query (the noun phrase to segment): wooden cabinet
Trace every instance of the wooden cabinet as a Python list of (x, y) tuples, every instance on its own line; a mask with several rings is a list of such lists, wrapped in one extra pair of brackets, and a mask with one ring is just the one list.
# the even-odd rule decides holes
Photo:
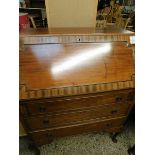
[(116, 133), (121, 131), (129, 113), (134, 104), (134, 62), (132, 46), (130, 43), (130, 37), (135, 35), (132, 32), (118, 29), (112, 30), (79, 29), (76, 28), (72, 29), (39, 29), (20, 32), (20, 40), (21, 46), (19, 56), (20, 54), (20, 119), (24, 127), (28, 134), (32, 139), (35, 145), (39, 146), (51, 142), (52, 138), (79, 134), (85, 132), (104, 131), (112, 133)]

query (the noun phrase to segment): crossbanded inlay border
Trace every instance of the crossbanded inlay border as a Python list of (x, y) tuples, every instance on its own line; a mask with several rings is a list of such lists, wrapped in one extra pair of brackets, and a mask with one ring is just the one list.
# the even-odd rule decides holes
[(26, 36), (22, 37), (21, 35), (20, 39), (22, 43), (22, 44), (27, 45), (40, 44), (61, 43), (91, 43), (95, 42), (96, 43), (105, 42), (114, 41), (112, 42), (118, 41), (122, 41), (130, 43), (130, 36), (126, 35), (117, 35), (112, 34), (114, 35), (61, 35), (45, 36)]
[(120, 81), (108, 83), (100, 83), (87, 85), (75, 86), (71, 86), (56, 88), (39, 89), (33, 90), (29, 90), (27, 85), (25, 84), (20, 84), (20, 100), (33, 99), (47, 98), (54, 97), (70, 96), (77, 95), (93, 93), (102, 92), (117, 90), (133, 88), (135, 87), (135, 82), (133, 78), (132, 80), (124, 81)]

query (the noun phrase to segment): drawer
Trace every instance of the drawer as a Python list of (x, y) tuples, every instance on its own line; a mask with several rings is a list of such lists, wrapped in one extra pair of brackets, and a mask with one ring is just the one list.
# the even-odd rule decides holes
[(95, 94), (87, 95), (76, 96), (70, 97), (64, 97), (55, 99), (43, 100), (31, 101), (22, 105), (26, 106), (23, 114), (28, 115), (34, 115), (44, 113), (55, 113), (65, 111), (70, 111), (79, 109), (83, 109), (89, 107), (99, 106), (108, 104), (117, 103), (115, 104), (125, 103), (126, 101), (131, 102), (133, 102), (134, 98), (134, 91), (132, 89), (126, 90), (108, 92)]
[(120, 104), (114, 105), (116, 104), (109, 104), (111, 105), (107, 105), (90, 108), (86, 110), (80, 110), (72, 112), (66, 112), (57, 114), (49, 115), (38, 116), (30, 117), (25, 119), (28, 125), (30, 130), (35, 130), (47, 128), (54, 127), (62, 126), (70, 124), (75, 124), (81, 122), (86, 122), (90, 120), (97, 119), (101, 118), (104, 119), (108, 117), (116, 117), (122, 115), (127, 115), (130, 104)]
[(54, 137), (61, 137), (68, 136), (89, 132), (104, 131), (112, 133), (115, 132), (119, 132), (122, 128), (122, 126), (126, 119), (126, 117), (117, 117), (119, 118), (111, 119), (94, 121), (91, 121), (88, 123), (79, 124), (67, 126), (57, 128), (47, 129), (49, 130), (44, 130), (37, 132), (30, 133), (31, 137), (32, 137), (36, 144), (36, 145), (40, 145), (48, 143), (50, 143)]

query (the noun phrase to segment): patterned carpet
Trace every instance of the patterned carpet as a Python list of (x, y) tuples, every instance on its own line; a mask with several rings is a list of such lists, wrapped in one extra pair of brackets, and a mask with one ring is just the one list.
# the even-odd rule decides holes
[[(133, 146), (135, 142), (135, 135), (134, 128), (135, 130), (134, 123), (130, 122), (126, 127), (124, 131), (120, 134), (117, 137), (118, 142), (117, 143), (113, 143), (108, 133), (104, 133), (102, 132), (98, 133), (94, 133), (84, 134), (68, 137), (54, 139), (52, 143), (44, 146), (40, 147), (41, 155), (128, 155), (127, 151), (129, 147)], [(19, 149), (20, 155), (34, 155), (34, 153), (29, 150), (28, 147), (29, 142), (27, 138), (26, 137), (24, 138), (20, 138), (20, 147)]]

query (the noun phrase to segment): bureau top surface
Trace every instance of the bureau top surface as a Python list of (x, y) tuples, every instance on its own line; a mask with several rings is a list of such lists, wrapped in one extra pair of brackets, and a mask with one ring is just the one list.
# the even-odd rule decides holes
[(104, 35), (102, 34), (107, 35), (120, 34), (127, 35), (132, 35), (135, 33), (127, 30), (116, 28), (106, 28), (102, 29), (90, 28), (52, 28), (54, 29), (48, 28), (37, 28), (35, 29), (23, 30), (20, 32), (20, 36), (24, 36), (37, 35), (76, 35), (74, 34), (79, 35)]
[[(112, 42), (110, 43), (79, 43), (57, 44), (51, 44), (29, 45), (25, 45), (22, 51), (19, 52), (20, 68), (20, 84), (21, 88), (20, 91), (22, 98), (29, 98), (32, 94), (33, 98), (38, 93), (33, 91), (42, 91), (47, 90), (47, 95), (49, 98), (54, 88), (55, 95), (61, 94), (62, 96), (65, 90), (57, 90), (57, 93), (55, 88), (72, 87), (72, 88), (66, 91), (72, 91), (73, 94), (79, 90), (73, 88), (73, 87), (78, 86), (98, 84), (105, 83), (115, 83), (115, 88), (119, 86), (119, 84), (114, 82), (131, 81), (134, 70), (133, 54), (132, 49), (128, 47), (125, 43), (121, 42)], [(78, 88), (84, 92), (87, 88)], [(132, 86), (128, 82), (128, 87)], [(108, 86), (105, 87), (108, 89)], [(23, 92), (28, 94), (21, 93)], [(101, 88), (101, 84), (99, 87)], [(114, 88), (114, 86), (110, 87)], [(97, 86), (95, 89), (97, 90)], [(45, 93), (40, 94), (46, 94)]]

